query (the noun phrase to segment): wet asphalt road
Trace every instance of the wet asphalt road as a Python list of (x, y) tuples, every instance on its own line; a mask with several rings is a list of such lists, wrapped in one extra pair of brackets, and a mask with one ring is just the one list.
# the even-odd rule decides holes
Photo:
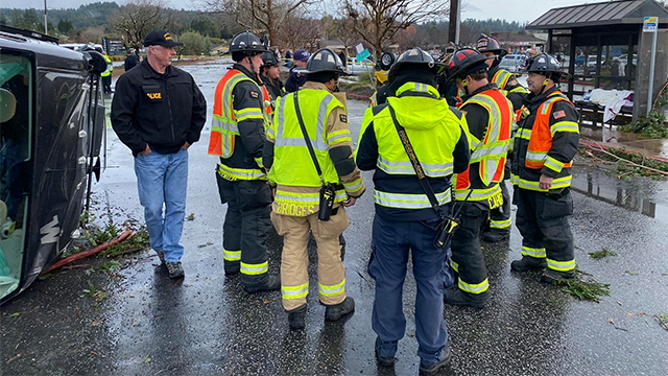
[[(184, 233), (186, 279), (179, 283), (170, 280), (151, 253), (141, 255), (114, 277), (97, 272), (88, 276), (79, 268), (36, 283), (11, 303), (1, 308), (0, 374), (111, 375), (417, 375), (419, 361), (413, 316), (415, 285), (410, 275), (404, 287), (404, 310), (407, 317), (406, 337), (399, 344), (398, 362), (393, 370), (380, 370), (375, 366), (371, 320), (374, 286), (366, 271), (370, 248), (373, 214), (372, 173), (363, 174), (368, 191), (348, 213), (352, 224), (344, 234), (348, 242), (346, 260), (348, 294), (356, 299), (357, 311), (346, 322), (324, 323), (324, 308), (317, 303), (316, 268), (312, 264), (307, 329), (304, 333), (290, 333), (278, 291), (247, 296), (236, 277), (226, 278), (222, 272), (221, 230), (226, 207), (219, 203), (214, 174), (216, 159), (206, 154), (210, 125), (206, 126), (200, 142), (191, 147), (187, 214), (194, 213), (194, 220), (186, 221)], [(611, 286), (611, 295), (598, 303), (579, 301), (550, 286), (539, 284), (537, 274), (521, 275), (510, 272), (509, 262), (521, 256), (520, 235), (514, 226), (509, 244), (491, 245), (483, 243), (493, 297), (485, 310), (446, 307), (444, 312), (454, 352), (452, 365), (445, 375), (668, 375), (668, 334), (652, 315), (668, 311), (668, 239), (668, 183), (643, 179), (620, 181), (595, 168), (577, 167), (573, 184), (575, 209), (571, 222), (574, 234), (578, 267)], [(128, 218), (144, 219), (139, 204), (131, 154), (109, 130), (109, 168), (94, 188), (98, 214), (119, 223)], [(212, 107), (214, 89), (225, 68), (212, 63), (183, 67), (193, 74)], [(348, 101), (351, 132), (357, 139), (366, 102)], [(281, 240), (273, 233), (269, 240), (270, 274), (279, 272)], [(81, 295), (89, 283), (110, 293), (102, 303)], [(596, 261), (586, 256), (606, 246), (619, 256)], [(311, 247), (311, 259), (315, 262), (315, 250)]]

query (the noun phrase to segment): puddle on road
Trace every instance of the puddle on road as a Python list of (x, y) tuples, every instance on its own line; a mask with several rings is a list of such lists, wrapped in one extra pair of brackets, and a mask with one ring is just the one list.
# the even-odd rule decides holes
[[(617, 181), (612, 178), (597, 176), (600, 174), (586, 171), (574, 174), (571, 188), (576, 192), (586, 195), (600, 201), (635, 212), (638, 212), (648, 217), (657, 219), (662, 221), (668, 223), (668, 206), (663, 202), (656, 202), (647, 191), (631, 184), (632, 182)], [(666, 182), (656, 182), (657, 186)], [(651, 189), (651, 187), (644, 186), (643, 188)], [(640, 180), (634, 183), (642, 183)]]
[(600, 142), (611, 143), (619, 143), (621, 147), (627, 147), (631, 149), (635, 149), (642, 151), (646, 154), (668, 159), (668, 139), (650, 139), (636, 134), (624, 132), (619, 132), (614, 129), (606, 127), (602, 128), (598, 127), (593, 128), (582, 124), (580, 131), (581, 136)]

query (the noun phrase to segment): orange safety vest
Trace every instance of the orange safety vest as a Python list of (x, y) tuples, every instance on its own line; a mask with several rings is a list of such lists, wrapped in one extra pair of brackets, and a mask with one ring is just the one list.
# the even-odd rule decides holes
[[(212, 126), (208, 154), (220, 156), (224, 158), (230, 158), (234, 150), (234, 137), (239, 135), (237, 120), (234, 112), (233, 103), (233, 92), (234, 88), (239, 82), (246, 81), (250, 81), (257, 85), (257, 83), (243, 73), (234, 69), (230, 69), (220, 80), (217, 85), (215, 93)], [(270, 97), (266, 88), (262, 85), (264, 112), (262, 116), (265, 120), (265, 131), (272, 111)]]
[[(552, 132), (550, 126), (550, 116), (552, 112), (553, 105), (557, 102), (561, 101), (565, 101), (572, 104), (560, 91), (556, 91), (548, 96), (548, 98), (539, 108), (533, 125), (525, 159), (525, 167), (533, 169), (543, 169), (549, 151), (552, 146)], [(566, 168), (572, 166), (572, 162), (568, 162), (562, 167)]]
[[(456, 175), (456, 191), (470, 189), (470, 164), (479, 163), (479, 171), (482, 182), (488, 186), (501, 181), (503, 177), (505, 164), (510, 141), (511, 122), (513, 118), (512, 105), (500, 91), (495, 89), (491, 89), (478, 94), (468, 100), (463, 104), (474, 103), (480, 105), (488, 111), (489, 119), (484, 140), (478, 140), (474, 135), (468, 134), (472, 149), (472, 153), (469, 167), (465, 172)], [(469, 200), (479, 200), (488, 199), (487, 195), (476, 194), (475, 189)], [(495, 192), (489, 191), (490, 195)]]
[(499, 89), (500, 90), (504, 90), (512, 75), (511, 73), (503, 69), (499, 69), (495, 75), (493, 77), (491, 81), (492, 83), (496, 83)]

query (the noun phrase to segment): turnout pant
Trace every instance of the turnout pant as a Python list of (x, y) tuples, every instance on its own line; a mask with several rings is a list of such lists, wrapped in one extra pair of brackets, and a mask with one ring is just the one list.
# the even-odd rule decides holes
[(548, 268), (561, 272), (567, 272), (575, 269), (573, 237), (567, 217), (572, 214), (573, 206), (570, 188), (565, 188), (559, 193), (548, 193), (517, 188), (516, 192), (518, 209), (516, 219), (518, 228), (522, 236), (522, 255), (537, 258), (546, 258)]
[[(397, 222), (384, 219), (376, 214), (373, 225), (372, 252), (368, 267), (368, 273), (376, 281), (375, 298), (372, 316), (372, 327), (380, 339), (381, 345), (379, 351), (382, 357), (393, 357), (397, 350), (397, 343), (405, 334), (406, 321), (403, 310), (402, 296), (404, 280), (406, 276), (409, 250), (412, 254), (413, 272), (417, 287), (415, 310), (416, 337), (419, 344), (418, 354), (424, 364), (432, 364), (449, 340), (443, 313), (443, 288), (452, 284), (452, 276), (449, 270), (444, 268), (450, 252), (449, 248), (438, 249), (432, 245), (437, 232), (420, 222)], [(436, 226), (437, 219), (427, 223), (431, 226)]]
[(511, 218), (510, 213), (511, 205), (511, 201), (507, 184), (505, 180), (499, 183), (501, 189), (503, 198), (503, 202), (502, 206), (491, 210), (490, 214), (491, 218), (490, 231), (504, 234), (509, 234), (511, 226)]
[(279, 235), (284, 237), (281, 268), (281, 279), (283, 306), (286, 311), (291, 311), (305, 304), (309, 289), (309, 280), (308, 271), (309, 261), (307, 247), (310, 229), (317, 243), (318, 261), (318, 286), (320, 302), (325, 305), (333, 305), (341, 303), (346, 299), (345, 278), (345, 269), (342, 261), (340, 236), (349, 225), (347, 213), (343, 207), (338, 207), (331, 217), (329, 221), (319, 221), (317, 213), (306, 216), (287, 216), (271, 212), (271, 219)]
[(226, 272), (233, 272), (239, 269), (241, 273), (240, 282), (247, 287), (265, 286), (268, 281), (268, 262), (266, 248), (266, 239), (271, 226), (270, 216), (272, 199), (271, 187), (263, 180), (251, 180), (228, 181), (219, 177), (218, 183), (222, 200), (229, 204), (223, 227), (223, 241), (224, 263)]
[(485, 204), (473, 202), (457, 202), (457, 206), (462, 205), (461, 214), (461, 224), (453, 236), (451, 247), (452, 248), (451, 267), (458, 275), (458, 286), (462, 291), (473, 294), (480, 294), (488, 290), (489, 286), (485, 261), (483, 256), (479, 239), (479, 234), (482, 222), (486, 220), (489, 211)]

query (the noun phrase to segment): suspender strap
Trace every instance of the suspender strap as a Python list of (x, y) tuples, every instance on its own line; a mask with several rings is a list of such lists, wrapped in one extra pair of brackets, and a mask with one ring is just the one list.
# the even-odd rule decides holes
[(308, 135), (307, 129), (306, 129), (300, 109), (298, 101), (298, 91), (293, 92), (294, 101), (294, 105), (296, 113), (305, 142), (312, 160), (314, 164), (322, 186), (326, 185), (325, 184), (322, 174), (322, 170), (321, 169), (314, 151), (312, 143)]
[(444, 218), (446, 214), (442, 212), (438, 201), (428, 180), (409, 140), (404, 127), (400, 125), (396, 117), (396, 115), (392, 107), (388, 105), (391, 116), (405, 150), (414, 169), (421, 185), (424, 191), (427, 196), (432, 207), (435, 212), (440, 218)]

